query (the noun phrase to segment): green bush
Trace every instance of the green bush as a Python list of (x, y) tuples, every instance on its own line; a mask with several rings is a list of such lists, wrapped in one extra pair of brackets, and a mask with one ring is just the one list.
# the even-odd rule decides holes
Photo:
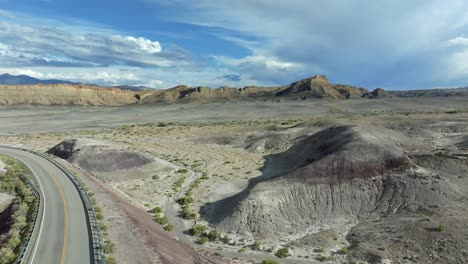
[(109, 264), (116, 264), (118, 263), (115, 257), (111, 256), (107, 257), (106, 258), (106, 263)]
[(440, 232), (444, 232), (446, 229), (447, 228), (443, 225), (439, 225), (438, 227), (438, 231)]
[(198, 242), (200, 244), (204, 244), (208, 242), (210, 240), (206, 237), (201, 237)]
[(163, 209), (160, 207), (156, 207), (152, 209), (148, 212), (155, 214), (159, 214), (163, 212)]
[(168, 221), (167, 217), (163, 216), (164, 217), (157, 217), (156, 216), (155, 221), (161, 225), (164, 225), (162, 226), (169, 224), (169, 219)]
[(219, 239), (220, 237), (221, 239), (221, 233), (219, 231), (215, 230), (211, 230), (208, 234), (207, 236), (210, 241), (214, 241)]
[(278, 249), (275, 255), (279, 258), (285, 258), (289, 256), (289, 252), (288, 248), (280, 248), (282, 249)]
[(190, 235), (194, 236), (198, 236), (202, 234), (207, 230), (207, 226), (199, 224), (194, 225), (190, 230), (189, 228), (189, 231)]
[(266, 259), (268, 260), (264, 260), (263, 259), (262, 264), (280, 264), (278, 261), (274, 260)]
[(164, 228), (165, 230), (170, 232), (171, 231), (175, 228), (174, 227), (172, 224), (168, 223), (168, 224), (164, 226)]
[(258, 251), (261, 249), (261, 245), (259, 241), (256, 240), (256, 242), (255, 240), (252, 246), (252, 249)]
[(188, 170), (186, 169), (180, 169), (176, 172), (181, 173), (188, 173)]
[(177, 202), (181, 205), (188, 205), (192, 203), (193, 202), (193, 198), (189, 196), (185, 196), (187, 197), (182, 197), (177, 200)]
[(115, 244), (111, 242), (108, 240), (106, 240), (104, 244), (104, 252), (105, 254), (109, 254), (113, 253), (116, 249), (116, 248)]
[(339, 252), (340, 252), (340, 253), (345, 255), (349, 253), (349, 251), (347, 247), (342, 247)]

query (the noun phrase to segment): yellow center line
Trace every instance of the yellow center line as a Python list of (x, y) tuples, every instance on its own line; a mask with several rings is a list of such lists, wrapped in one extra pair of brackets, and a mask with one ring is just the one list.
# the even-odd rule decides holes
[(64, 240), (63, 244), (61, 260), (61, 264), (65, 264), (65, 261), (67, 253), (68, 233), (68, 207), (65, 198), (64, 190), (58, 182), (56, 177), (54, 175), (50, 174), (49, 174), (55, 183), (59, 190), (61, 195), (62, 200), (64, 207)]

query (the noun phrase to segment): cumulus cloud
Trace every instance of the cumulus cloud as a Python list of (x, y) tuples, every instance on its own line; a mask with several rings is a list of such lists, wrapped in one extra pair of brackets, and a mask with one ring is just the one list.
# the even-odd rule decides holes
[(123, 46), (136, 47), (142, 51), (151, 54), (161, 52), (161, 46), (159, 42), (157, 41), (152, 41), (148, 39), (141, 37), (136, 38), (131, 36), (127, 36), (115, 35), (110, 37), (110, 39), (116, 43), (117, 43), (121, 44), (116, 48), (120, 48), (120, 46)]
[(460, 35), (460, 36), (450, 39), (444, 42), (443, 45), (448, 47), (455, 46), (468, 46), (468, 37), (467, 39), (464, 35)]
[[(435, 71), (441, 71), (438, 67), (430, 68), (426, 65), (440, 65), (446, 58), (440, 44), (454, 35), (459, 35), (468, 28), (468, 2), (461, 0), (437, 0), (425, 1), (387, 0), (381, 1), (363, 0), (351, 1), (345, 0), (329, 1), (307, 0), (243, 0), (233, 1), (225, 0), (213, 1), (205, 0), (195, 1), (182, 0), (171, 3), (173, 8), (182, 10), (183, 15), (168, 18), (200, 26), (224, 28), (228, 29), (221, 38), (229, 40), (231, 30), (246, 33), (259, 37), (260, 43), (244, 42), (237, 37), (231, 38), (234, 42), (252, 49), (252, 55), (237, 59), (244, 62), (250, 60), (250, 65), (257, 64), (262, 72), (269, 69), (273, 78), (281, 67), (274, 63), (269, 67), (262, 63), (258, 63), (258, 54), (287, 66), (283, 69), (293, 69), (295, 65), (303, 65), (303, 77), (314, 74), (313, 70), (318, 68), (333, 81), (352, 83), (360, 85), (387, 85), (401, 88), (416, 87), (422, 84), (435, 84), (445, 81), (432, 79)], [(466, 39), (462, 36), (444, 44), (449, 45), (465, 44)], [(413, 75), (412, 83), (398, 81), (408, 79), (407, 72), (409, 67)], [(282, 83), (294, 80), (285, 75)], [(156, 4), (155, 0), (145, 0)]]
[(50, 27), (40, 27), (26, 26), (5, 21), (0, 23), (0, 57), (0, 61), (3, 65), (14, 66), (42, 66), (46, 65), (60, 67), (85, 67), (119, 65), (126, 65), (142, 67), (168, 67), (191, 65), (191, 58), (189, 52), (180, 48), (163, 50), (159, 42), (140, 37), (104, 34), (91, 32), (83, 34), (66, 32)]

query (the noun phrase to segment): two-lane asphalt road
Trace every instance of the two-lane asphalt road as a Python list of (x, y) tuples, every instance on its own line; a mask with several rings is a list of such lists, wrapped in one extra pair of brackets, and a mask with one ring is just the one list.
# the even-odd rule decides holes
[(20, 150), (0, 147), (0, 152), (14, 157), (23, 162), (29, 167), (39, 183), (41, 190), (39, 190), (43, 199), (42, 216), (38, 220), (38, 228), (35, 233), (38, 239), (31, 241), (25, 263), (36, 264), (85, 264), (91, 262), (91, 250), (89, 238), (89, 233), (84, 206), (77, 190), (69, 178), (58, 168), (53, 164), (47, 160), (31, 153)]

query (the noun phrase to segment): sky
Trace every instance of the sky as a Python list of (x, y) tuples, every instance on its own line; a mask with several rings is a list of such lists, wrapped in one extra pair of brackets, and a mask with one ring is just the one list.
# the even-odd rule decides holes
[(468, 86), (468, 1), (462, 0), (352, 0), (287, 0), (134, 0), (130, 1), (118, 0), (0, 0), (0, 73), (24, 74), (43, 79), (59, 79), (103, 85), (141, 85), (156, 88), (169, 88), (180, 84), (216, 87), (225, 85), (239, 87), (251, 85), (264, 86), (284, 85), (318, 74), (325, 74), (332, 83), (349, 84), (366, 88), (409, 89)]

